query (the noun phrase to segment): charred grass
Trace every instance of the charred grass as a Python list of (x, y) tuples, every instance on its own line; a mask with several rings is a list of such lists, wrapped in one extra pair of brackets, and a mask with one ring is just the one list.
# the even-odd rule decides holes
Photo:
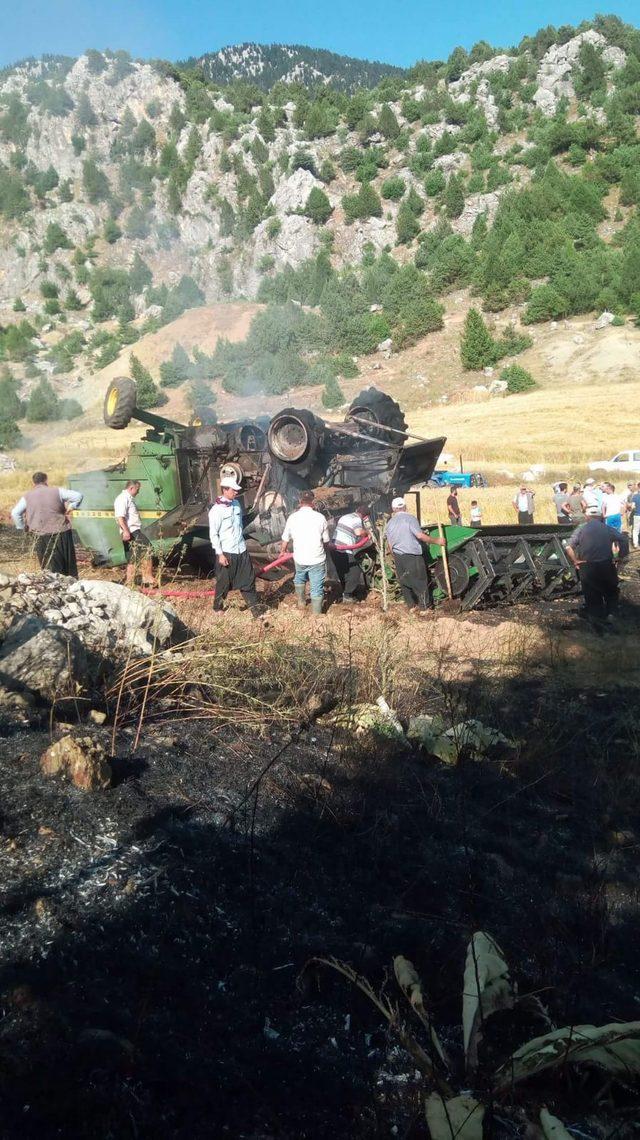
[[(1, 741), (0, 862), (2, 866), (0, 1068), (3, 1137), (132, 1137), (425, 1137), (422, 1079), (363, 999), (327, 974), (307, 975), (302, 990), (295, 981), (308, 958), (331, 955), (349, 962), (382, 989), (393, 954), (406, 954), (421, 972), (447, 1049), (460, 1050), (460, 977), (469, 935), (483, 928), (499, 941), (524, 991), (538, 994), (554, 1024), (599, 1023), (639, 1018), (638, 889), (640, 718), (633, 689), (583, 687), (558, 659), (519, 656), (501, 670), (478, 663), (463, 674), (448, 667), (451, 649), (419, 662), (411, 643), (387, 622), (390, 634), (348, 631), (338, 643), (329, 625), (260, 632), (239, 617), (235, 627), (223, 627), (162, 658), (127, 668), (116, 721), (113, 693), (108, 699), (113, 724), (94, 730), (108, 749), (115, 740), (114, 787), (92, 796), (40, 775), (37, 759), (50, 738), (43, 732), (20, 732)], [(328, 695), (345, 707), (382, 693), (404, 717), (415, 711), (440, 712), (448, 722), (475, 716), (518, 742), (515, 750), (447, 766), (407, 747), (337, 729), (317, 715)], [(486, 1120), (485, 1136), (525, 1136), (524, 1114), (543, 1102), (585, 1136), (630, 1136), (638, 1102), (627, 1088), (565, 1074), (509, 1093)], [(491, 1057), (501, 1061), (513, 1045), (514, 1023), (501, 1019), (486, 1041)]]

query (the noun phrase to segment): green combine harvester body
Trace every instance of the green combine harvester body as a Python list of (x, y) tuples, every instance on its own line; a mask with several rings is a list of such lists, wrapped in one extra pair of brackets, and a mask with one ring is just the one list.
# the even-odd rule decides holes
[[(107, 469), (68, 476), (68, 485), (85, 495), (80, 509), (74, 513), (74, 528), (96, 564), (118, 566), (126, 559), (113, 508), (114, 500), (130, 479), (142, 484), (136, 500), (143, 528), (158, 557), (200, 554), (214, 568), (208, 534), (208, 510), (219, 493), (221, 477), (231, 475), (242, 483), (247, 546), (258, 569), (277, 558), (286, 517), (297, 505), (301, 490), (313, 488), (318, 506), (331, 521), (348, 511), (365, 509), (380, 528), (395, 495), (415, 494), (417, 517), (423, 518), (420, 489), (428, 485), (446, 440), (411, 437), (400, 407), (387, 395), (373, 388), (363, 391), (350, 405), (343, 424), (323, 421), (305, 409), (286, 408), (270, 419), (243, 420), (224, 424), (178, 424), (137, 408), (135, 383), (127, 378), (113, 381), (105, 396), (104, 417), (108, 426), (121, 430), (134, 418), (148, 426), (145, 438), (132, 444), (127, 459)], [(535, 596), (546, 598), (577, 591), (577, 575), (564, 550), (569, 528), (553, 525), (464, 527), (444, 526), (447, 548), (446, 568), (439, 545), (428, 548), (437, 597), (456, 597), (462, 609)], [(373, 546), (357, 554), (370, 585), (379, 578), (381, 570)], [(289, 572), (281, 568), (272, 572), (275, 580)], [(425, 527), (435, 536), (438, 527)]]

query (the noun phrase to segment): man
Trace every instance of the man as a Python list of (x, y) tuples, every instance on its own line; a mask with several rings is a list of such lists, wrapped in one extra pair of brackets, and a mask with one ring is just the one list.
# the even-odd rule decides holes
[(558, 524), (567, 525), (571, 525), (571, 505), (568, 494), (568, 486), (566, 482), (561, 482), (557, 484), (557, 489), (553, 495)]
[(407, 511), (405, 500), (401, 497), (397, 497), (392, 500), (392, 516), (386, 527), (386, 539), (394, 559), (398, 581), (405, 605), (411, 610), (417, 606), (420, 613), (427, 613), (430, 607), (429, 586), (425, 555), (420, 543), (446, 546), (445, 540), (431, 536), (422, 531), (418, 519)]
[(461, 511), (458, 499), (458, 487), (452, 487), (446, 502), (450, 525), (461, 525)]
[(292, 542), (295, 568), (294, 586), (298, 608), (306, 608), (305, 592), (307, 579), (309, 584), (312, 615), (322, 615), (324, 584), (326, 576), (326, 554), (325, 547), (329, 540), (327, 521), (323, 514), (314, 509), (314, 492), (306, 489), (300, 494), (299, 508), (288, 517), (282, 536), (280, 552), (285, 553)]
[(82, 493), (67, 488), (48, 485), (47, 475), (41, 471), (32, 475), (33, 488), (20, 499), (11, 512), (16, 528), (36, 535), (35, 551), (40, 567), (51, 572), (77, 578), (78, 572), (70, 518), (68, 512), (79, 507), (83, 499)]
[(635, 505), (633, 501), (633, 497), (636, 491), (636, 484), (632, 482), (627, 484), (627, 493), (625, 497), (626, 509), (626, 517), (628, 533), (631, 539), (633, 531), (633, 523), (635, 515)]
[(568, 499), (571, 511), (571, 521), (575, 526), (584, 521), (584, 513), (582, 505), (582, 488), (580, 483), (575, 483), (571, 494)]
[(614, 549), (617, 537), (616, 532), (606, 524), (604, 517), (597, 513), (597, 507), (591, 507), (587, 520), (574, 530), (568, 541), (566, 549), (567, 555), (578, 571), (585, 604), (586, 616), (598, 628), (603, 620), (612, 615), (618, 603), (618, 574), (614, 559)]
[(627, 511), (626, 496), (622, 496), (615, 492), (615, 486), (611, 483), (606, 483), (604, 493), (602, 499), (602, 515), (607, 525), (619, 533), (622, 529), (622, 521)]
[(638, 549), (640, 545), (640, 482), (638, 482), (633, 494), (631, 496), (631, 503), (633, 519), (632, 530), (632, 540), (634, 549)]
[(134, 587), (137, 569), (141, 572), (143, 586), (153, 586), (153, 568), (151, 552), (151, 542), (141, 529), (141, 521), (135, 500), (141, 488), (141, 481), (129, 480), (124, 489), (116, 497), (114, 504), (114, 513), (122, 538), (126, 562), (126, 586)]
[(226, 595), (233, 589), (240, 590), (247, 606), (254, 617), (259, 617), (260, 610), (255, 583), (255, 573), (244, 537), (242, 508), (238, 498), (242, 488), (233, 476), (226, 476), (221, 481), (221, 493), (209, 511), (209, 527), (211, 543), (216, 556), (216, 582), (213, 612), (221, 612)]
[[(333, 549), (333, 561), (341, 583), (342, 589), (341, 601), (346, 604), (357, 602), (357, 592), (362, 590), (365, 584), (364, 577), (360, 564), (353, 552), (349, 550)], [(336, 547), (344, 546), (349, 547), (356, 545), (367, 532), (365, 525), (365, 515), (354, 511), (345, 514), (338, 519), (333, 537), (333, 541)]]
[(596, 485), (595, 479), (591, 477), (585, 481), (582, 497), (582, 509), (585, 516), (593, 512), (593, 508), (597, 508), (597, 513), (600, 513), (602, 502), (602, 492)]
[(534, 500), (535, 492), (531, 491), (523, 484), (513, 500), (513, 505), (518, 515), (518, 525), (528, 525), (533, 523)]

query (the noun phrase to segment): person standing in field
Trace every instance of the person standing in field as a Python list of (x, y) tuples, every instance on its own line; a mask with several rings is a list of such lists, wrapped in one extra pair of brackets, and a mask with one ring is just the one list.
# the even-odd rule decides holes
[(606, 524), (613, 529), (619, 532), (622, 530), (622, 520), (626, 516), (627, 508), (626, 496), (621, 495), (615, 491), (615, 485), (608, 483), (605, 486), (605, 493), (603, 494), (601, 511)]
[(392, 500), (392, 517), (387, 523), (385, 532), (386, 540), (394, 559), (398, 581), (405, 605), (411, 610), (417, 607), (419, 613), (427, 613), (430, 607), (429, 582), (424, 550), (420, 544), (446, 546), (446, 541), (423, 532), (418, 519), (407, 511), (405, 501), (402, 497), (397, 497)]
[(599, 487), (597, 487), (595, 479), (592, 476), (585, 481), (583, 490), (581, 503), (584, 516), (592, 514), (594, 506), (600, 514), (602, 503), (602, 493)]
[(216, 581), (213, 611), (219, 613), (230, 590), (236, 589), (240, 591), (247, 606), (253, 616), (258, 618), (260, 611), (253, 565), (244, 538), (242, 509), (238, 497), (241, 492), (241, 486), (233, 476), (226, 476), (221, 481), (221, 495), (217, 497), (208, 514), (210, 539), (216, 558)]
[(306, 607), (306, 582), (309, 582), (312, 615), (322, 615), (324, 587), (327, 567), (325, 546), (330, 542), (326, 517), (314, 508), (314, 494), (312, 490), (305, 490), (300, 494), (299, 508), (288, 517), (282, 536), (280, 554), (286, 553), (290, 541), (292, 543), (295, 568), (294, 585), (297, 604), (301, 609)]
[(533, 523), (534, 519), (534, 510), (535, 492), (531, 491), (523, 484), (519, 491), (515, 496), (513, 500), (513, 505), (518, 517), (518, 525), (529, 525)]
[(462, 519), (460, 505), (458, 499), (458, 491), (457, 487), (452, 487), (446, 502), (450, 525), (461, 525)]
[(557, 484), (557, 489), (554, 493), (553, 497), (555, 506), (558, 524), (567, 525), (571, 523), (571, 505), (568, 494), (568, 486), (566, 482), (561, 482)]
[(123, 491), (119, 493), (114, 502), (114, 514), (121, 534), (127, 567), (126, 572), (126, 585), (130, 587), (134, 586), (137, 569), (141, 572), (143, 586), (153, 586), (152, 546), (149, 538), (142, 532), (140, 515), (135, 500), (141, 488), (141, 483), (137, 480), (129, 480)]
[(473, 527), (480, 527), (482, 524), (482, 509), (477, 500), (471, 500), (470, 511), (470, 525)]
[(32, 477), (33, 487), (22, 496), (10, 513), (16, 528), (36, 535), (35, 551), (40, 567), (51, 572), (77, 578), (78, 574), (71, 521), (68, 511), (79, 508), (83, 499), (82, 493), (63, 487), (49, 486), (46, 472), (35, 472)]
[(618, 574), (615, 559), (616, 549), (616, 533), (613, 527), (606, 525), (605, 516), (598, 514), (598, 507), (592, 507), (588, 509), (586, 521), (576, 528), (569, 538), (566, 548), (567, 555), (577, 570), (584, 599), (587, 618), (594, 624), (596, 630), (601, 631), (602, 623), (613, 615), (618, 603), (619, 589)]
[(574, 483), (572, 491), (568, 499), (571, 511), (571, 521), (575, 526), (584, 520), (584, 513), (582, 505), (582, 488), (580, 483)]
[(633, 547), (637, 550), (640, 546), (640, 481), (635, 485), (635, 489), (631, 497), (631, 506), (633, 514), (633, 521), (631, 531)]

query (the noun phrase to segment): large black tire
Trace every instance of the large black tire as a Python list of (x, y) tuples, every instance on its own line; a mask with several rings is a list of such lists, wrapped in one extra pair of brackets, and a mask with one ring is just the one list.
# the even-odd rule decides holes
[(115, 379), (110, 383), (105, 396), (103, 408), (103, 416), (105, 424), (112, 429), (121, 430), (127, 427), (135, 413), (137, 396), (136, 385), (132, 379), (125, 377), (120, 377)]
[[(366, 420), (371, 427), (366, 427), (363, 423), (359, 424), (363, 431), (388, 443), (394, 443), (399, 446), (405, 442), (407, 425), (401, 407), (390, 396), (374, 387), (370, 387), (359, 394), (352, 402), (346, 417), (347, 421), (356, 415), (359, 421)], [(392, 431), (384, 431), (385, 426), (392, 429)]]

